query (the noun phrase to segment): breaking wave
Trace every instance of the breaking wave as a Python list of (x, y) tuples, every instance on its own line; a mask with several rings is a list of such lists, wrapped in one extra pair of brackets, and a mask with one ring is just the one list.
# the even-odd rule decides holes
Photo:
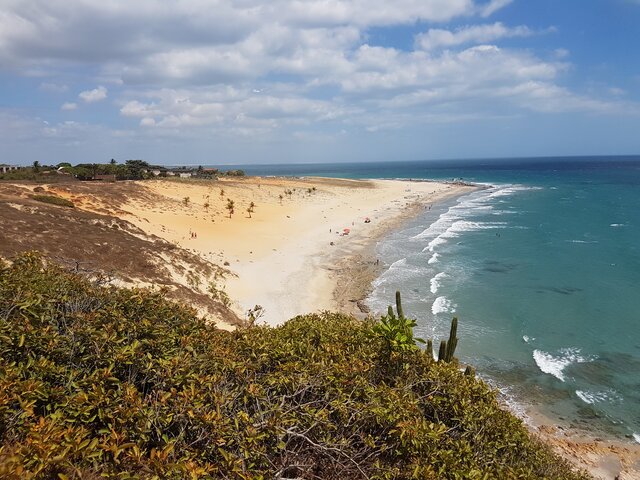
[(440, 313), (455, 313), (455, 307), (450, 300), (443, 296), (439, 296), (441, 297), (437, 297), (432, 306), (432, 312), (434, 316)]
[(554, 355), (538, 350), (534, 350), (533, 357), (539, 369), (544, 373), (550, 374), (564, 382), (565, 380), (564, 370), (568, 366), (575, 363), (582, 363), (590, 361), (590, 359), (582, 356), (580, 350), (576, 348), (564, 348), (560, 350), (558, 355)]
[(583, 390), (576, 390), (576, 394), (584, 403), (591, 404), (610, 401), (618, 401), (622, 398), (614, 390), (608, 389), (610, 390), (595, 392), (591, 392)]
[(436, 275), (430, 280), (430, 289), (431, 293), (435, 295), (438, 291), (441, 285), (440, 280), (445, 277), (446, 277), (446, 273), (442, 272), (441, 272)]

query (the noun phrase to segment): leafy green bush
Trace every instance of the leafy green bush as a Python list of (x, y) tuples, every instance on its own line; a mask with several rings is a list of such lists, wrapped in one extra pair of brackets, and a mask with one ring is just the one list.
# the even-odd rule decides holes
[(49, 195), (33, 195), (30, 197), (34, 200), (44, 203), (73, 208), (75, 204), (71, 201), (57, 196)]
[(385, 342), (371, 332), (375, 324), (332, 313), (296, 317), (278, 328), (257, 327), (231, 332), (221, 331), (197, 318), (194, 310), (164, 300), (161, 292), (100, 287), (55, 266), (47, 266), (37, 254), (27, 254), (0, 266), (0, 478), (224, 478), (247, 479), (301, 478), (344, 479), (478, 479), (482, 478), (585, 479), (530, 435), (519, 420), (499, 408), (494, 394), (485, 384), (459, 372), (454, 363), (437, 363), (417, 348), (404, 352), (404, 369), (391, 381), (383, 367)]

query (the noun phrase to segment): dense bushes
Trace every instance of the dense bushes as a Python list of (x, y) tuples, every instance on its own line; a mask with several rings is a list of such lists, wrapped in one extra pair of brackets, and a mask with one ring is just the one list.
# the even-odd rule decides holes
[(329, 313), (296, 317), (279, 328), (256, 327), (229, 333), (199, 321), (193, 310), (165, 301), (161, 293), (100, 287), (50, 265), (45, 267), (37, 255), (25, 255), (0, 268), (0, 477), (5, 478), (214, 478), (261, 479), (265, 478), (346, 479), (369, 478), (471, 479), (490, 478), (587, 478), (570, 472), (570, 468), (529, 436), (520, 421), (498, 407), (493, 393), (481, 382), (460, 373), (454, 364), (437, 363), (419, 350), (401, 352), (404, 366), (398, 374), (389, 370), (383, 341), (372, 333), (372, 324)]
[(57, 196), (51, 195), (32, 195), (31, 199), (44, 203), (73, 208), (75, 204), (71, 201)]

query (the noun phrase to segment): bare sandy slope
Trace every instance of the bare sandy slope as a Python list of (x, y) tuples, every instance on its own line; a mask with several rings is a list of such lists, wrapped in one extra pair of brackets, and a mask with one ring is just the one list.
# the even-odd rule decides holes
[[(228, 270), (213, 262), (206, 261), (196, 254), (180, 248), (172, 243), (147, 233), (126, 220), (112, 214), (130, 193), (135, 195), (130, 185), (88, 185), (83, 183), (49, 186), (30, 184), (14, 185), (0, 182), (0, 257), (11, 258), (24, 251), (35, 250), (42, 252), (48, 259), (91, 276), (108, 276), (115, 285), (163, 288), (169, 298), (181, 301), (197, 309), (199, 314), (217, 322), (220, 327), (229, 327), (241, 321), (219, 299), (213, 298), (202, 284), (204, 279), (223, 278), (229, 274)], [(35, 188), (37, 193), (56, 194), (73, 200), (77, 208), (63, 207), (35, 201), (32, 197)]]
[[(259, 305), (264, 308), (263, 320), (272, 325), (279, 324), (296, 315), (320, 310), (337, 308), (335, 265), (380, 237), (395, 220), (410, 215), (445, 196), (458, 194), (471, 188), (432, 182), (377, 181), (359, 181), (328, 179), (243, 178), (215, 181), (156, 181), (139, 184), (151, 194), (140, 199), (133, 197), (119, 207), (120, 215), (148, 233), (165, 239), (217, 263), (228, 262), (233, 275), (216, 286), (225, 290), (232, 300), (232, 307), (242, 318), (251, 307)], [(234, 202), (234, 213), (230, 215), (226, 207), (229, 199)], [(246, 211), (252, 201), (256, 206), (251, 216)]]

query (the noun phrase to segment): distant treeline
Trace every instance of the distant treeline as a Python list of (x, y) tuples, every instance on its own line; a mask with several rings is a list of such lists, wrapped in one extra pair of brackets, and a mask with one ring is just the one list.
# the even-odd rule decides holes
[(0, 180), (35, 180), (50, 179), (52, 175), (59, 175), (70, 176), (79, 180), (141, 180), (150, 178), (172, 176), (183, 174), (189, 174), (194, 177), (205, 178), (210, 178), (218, 176), (244, 176), (244, 170), (229, 170), (225, 172), (213, 168), (191, 167), (170, 168), (152, 165), (141, 159), (127, 160), (123, 163), (118, 163), (114, 158), (108, 163), (81, 163), (76, 165), (66, 162), (59, 163), (55, 165), (42, 165), (37, 161), (31, 166), (9, 171), (5, 173), (0, 173)]

